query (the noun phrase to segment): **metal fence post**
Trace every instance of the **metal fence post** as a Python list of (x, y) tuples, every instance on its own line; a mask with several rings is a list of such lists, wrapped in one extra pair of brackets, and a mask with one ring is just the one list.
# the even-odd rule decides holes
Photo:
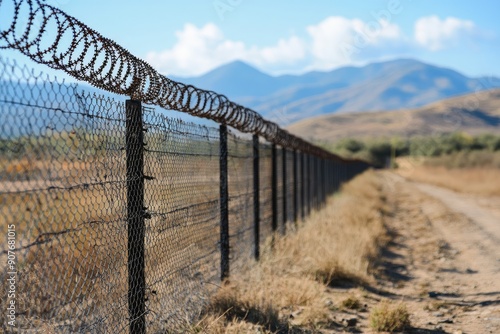
[(315, 157), (313, 156), (311, 156), (311, 199), (311, 212), (314, 208), (315, 210), (315, 180), (316, 175), (315, 166)]
[(321, 162), (319, 157), (316, 157), (315, 161), (316, 167), (316, 183), (315, 187), (316, 193), (316, 208), (317, 210), (320, 209), (321, 205), (321, 186), (320, 188), (321, 173), (320, 162)]
[(259, 139), (258, 135), (254, 134), (253, 137), (253, 188), (254, 194), (253, 198), (254, 204), (254, 256), (256, 260), (259, 260), (260, 254), (260, 244), (259, 246), (260, 238), (260, 199), (259, 188), (260, 184), (259, 165)]
[(314, 156), (311, 156), (311, 212), (314, 208), (314, 183), (316, 182), (315, 178), (316, 172), (314, 169)]
[(311, 203), (312, 199), (311, 192), (312, 184), (311, 186), (312, 180), (312, 167), (311, 169), (312, 163), (312, 157), (308, 153), (307, 158), (307, 215), (309, 215), (311, 211)]
[(276, 145), (272, 143), (271, 160), (271, 164), (272, 172), (271, 170), (272, 178), (272, 182), (271, 186), (272, 190), (272, 229), (273, 233), (276, 232), (278, 225), (278, 218), (277, 195), (278, 197), (277, 188), (277, 182), (278, 178), (277, 171), (277, 158)]
[(283, 204), (282, 221), (283, 224), (282, 231), (283, 234), (286, 234), (286, 225), (288, 216), (287, 207), (288, 206), (287, 199), (288, 192), (287, 185), (287, 151), (285, 147), (282, 147), (282, 194), (283, 198), (282, 203)]
[(332, 178), (333, 172), (333, 162), (332, 160), (328, 160), (327, 166), (328, 184), (328, 195), (334, 194), (333, 193), (333, 176)]
[(220, 127), (220, 237), (221, 259), (221, 281), (229, 277), (229, 232), (228, 209), (228, 163), (227, 128), (226, 124), (221, 124)]
[(313, 193), (314, 199), (313, 206), (316, 211), (318, 208), (318, 181), (319, 177), (318, 168), (318, 159), (315, 155), (313, 162), (314, 174), (314, 183)]
[(318, 157), (317, 160), (317, 185), (317, 190), (316, 188), (317, 196), (317, 209), (321, 209), (322, 205), (322, 196), (321, 183), (322, 179), (321, 168), (321, 163), (322, 159)]
[(318, 200), (318, 209), (321, 209), (323, 206), (323, 200), (322, 183), (323, 181), (322, 158), (318, 158), (317, 162), (318, 172), (317, 184)]
[(298, 167), (297, 156), (297, 152), (295, 149), (293, 152), (293, 221), (295, 225), (297, 225), (298, 217), (298, 202), (299, 198), (298, 189)]
[(312, 183), (311, 181), (312, 187), (312, 196), (311, 194), (312, 200), (312, 209), (317, 209), (316, 204), (316, 194), (317, 172), (316, 157), (314, 156), (312, 156), (312, 165), (311, 169), (312, 173)]
[(322, 178), (323, 180), (322, 171), (322, 160), (323, 159), (319, 158), (317, 160), (317, 175), (318, 173), (317, 182), (317, 205), (318, 209), (321, 209), (322, 207)]
[(146, 333), (145, 314), (145, 247), (144, 249), (145, 235), (144, 188), (144, 153), (142, 107), (141, 102), (136, 100), (126, 100), (126, 162), (127, 206), (127, 223), (128, 239), (127, 243), (128, 255), (128, 299), (129, 321), (129, 330), (131, 334), (142, 334)]
[(321, 173), (322, 177), (321, 184), (322, 200), (323, 206), (324, 208), (326, 205), (326, 200), (327, 194), (326, 196), (327, 190), (327, 185), (326, 166), (326, 161), (327, 160), (323, 159), (321, 161)]
[(325, 203), (326, 203), (328, 195), (329, 180), (328, 165), (329, 161), (327, 160), (325, 160), (323, 165), (325, 182), (324, 187), (324, 193)]
[(324, 190), (325, 202), (328, 195), (329, 182), (328, 165), (329, 161), (325, 159), (323, 167), (324, 167)]
[(334, 161), (331, 161), (330, 164), (330, 173), (331, 183), (331, 187), (330, 191), (332, 195), (335, 191), (335, 167), (336, 165)]
[(300, 154), (301, 159), (301, 216), (303, 222), (305, 219), (305, 191), (306, 187), (305, 180), (305, 155), (302, 151)]
[(322, 158), (318, 158), (318, 208), (320, 208), (320, 210), (323, 206), (323, 184), (324, 180), (323, 171), (323, 160)]
[(327, 164), (327, 173), (329, 182), (328, 187), (328, 195), (334, 194), (333, 193), (333, 179), (332, 175), (333, 167), (333, 163), (330, 159)]

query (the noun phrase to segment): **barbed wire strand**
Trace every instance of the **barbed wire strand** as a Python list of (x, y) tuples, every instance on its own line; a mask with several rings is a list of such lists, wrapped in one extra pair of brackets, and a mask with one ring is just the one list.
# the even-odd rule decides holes
[[(40, 0), (11, 0), (14, 6), (11, 21), (3, 23), (7, 28), (0, 33), (0, 49), (16, 49), (36, 62), (65, 72), (75, 78), (89, 83), (96, 87), (113, 93), (130, 96), (131, 98), (167, 109), (176, 110), (231, 126), (241, 132), (258, 134), (270, 142), (293, 150), (297, 150), (324, 158), (345, 162), (360, 162), (342, 158), (287, 132), (276, 124), (264, 118), (257, 112), (231, 101), (224, 95), (174, 81), (161, 74), (145, 61), (140, 59), (112, 40), (105, 37), (82, 22), (59, 9), (47, 4)], [(0, 0), (0, 10), (5, 7), (8, 0)]]

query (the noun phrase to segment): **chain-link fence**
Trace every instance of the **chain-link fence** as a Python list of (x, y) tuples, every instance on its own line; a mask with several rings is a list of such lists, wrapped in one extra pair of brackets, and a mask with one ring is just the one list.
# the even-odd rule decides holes
[[(131, 96), (127, 101), (103, 91), (101, 95), (89, 93), (75, 85), (53, 81), (11, 61), (0, 58), (0, 225), (2, 235), (0, 261), (5, 265), (0, 274), (2, 292), (0, 326), (4, 331), (62, 333), (162, 333), (177, 330), (199, 317), (212, 294), (224, 279), (260, 255), (263, 248), (270, 247), (275, 233), (284, 234), (297, 227), (314, 208), (318, 209), (341, 184), (369, 167), (365, 162), (342, 159), (288, 133), (251, 110), (237, 105), (221, 95), (171, 81), (114, 43), (57, 9), (36, 0), (0, 1), (0, 11), (13, 10), (12, 24), (0, 25), (0, 47), (19, 50), (35, 61), (57, 68), (110, 92)], [(167, 116), (168, 112), (163, 107), (218, 121), (218, 127), (190, 123)], [(55, 24), (58, 30), (53, 43), (41, 42), (49, 23)], [(45, 22), (37, 34), (33, 17)], [(61, 45), (71, 40), (67, 53)], [(23, 14), (28, 25), (20, 25)]]
[[(322, 184), (333, 192), (339, 184), (325, 174), (315, 183), (313, 169), (319, 171), (319, 159), (254, 138), (213, 127), (198, 125), (167, 117), (166, 113), (131, 101), (124, 103), (112, 98), (89, 94), (72, 85), (50, 82), (11, 62), (1, 58), (0, 115), (3, 120), (0, 126), (0, 222), (3, 236), (1, 262), (8, 263), (9, 254), (14, 255), (13, 269), (4, 268), (0, 284), (4, 292), (9, 289), (8, 277), (15, 272), (15, 298), (2, 298), (2, 309), (6, 310), (11, 300), (15, 301), (14, 320), (19, 332), (114, 333), (129, 331), (130, 314), (145, 315), (143, 325), (152, 333), (179, 327), (197, 318), (220, 280), (258, 256), (260, 248), (268, 246), (274, 232), (284, 233), (300, 221), (318, 201)], [(221, 273), (221, 212), (227, 212), (228, 241), (226, 271)], [(221, 135), (226, 134), (226, 199), (221, 191)], [(2, 329), (11, 329), (8, 317), (1, 317)], [(15, 243), (7, 243), (8, 231), (13, 231)], [(345, 181), (357, 171), (337, 177)], [(225, 201), (228, 211), (220, 209)]]

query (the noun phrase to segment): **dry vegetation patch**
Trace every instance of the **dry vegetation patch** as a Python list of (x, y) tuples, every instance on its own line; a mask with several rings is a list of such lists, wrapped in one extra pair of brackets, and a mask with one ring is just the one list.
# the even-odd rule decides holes
[(422, 166), (408, 173), (402, 172), (401, 175), (407, 177), (412, 180), (422, 182), (428, 183), (447, 188), (457, 191), (467, 193), (490, 196), (500, 196), (500, 169), (479, 168), (467, 169), (450, 169), (443, 167), (434, 167)]
[(376, 331), (380, 331), (393, 333), (394, 332), (401, 332), (410, 327), (410, 315), (407, 309), (405, 304), (401, 304), (393, 305), (385, 301), (374, 308), (370, 314), (370, 323), (372, 328)]
[[(488, 158), (475, 154), (462, 154), (445, 157), (421, 159), (403, 158), (398, 161), (399, 168), (397, 169), (397, 173), (408, 179), (415, 181), (428, 183), (454, 190), (455, 191), (487, 196), (500, 196), (500, 170), (497, 165), (497, 160), (500, 161), (500, 155), (490, 153)], [(478, 163), (481, 161), (485, 163)]]
[[(373, 260), (387, 240), (386, 231), (383, 221), (383, 213), (387, 208), (381, 189), (380, 179), (375, 173), (369, 172), (358, 177), (344, 186), (340, 195), (330, 198), (325, 208), (312, 214), (303, 225), (294, 233), (282, 238), (277, 238), (273, 252), (266, 252), (259, 263), (254, 263), (248, 271), (232, 277), (218, 292), (206, 309), (205, 316), (199, 323), (195, 325), (193, 330), (211, 333), (226, 333), (254, 331), (256, 327), (267, 332), (305, 333), (330, 326), (334, 322), (331, 310), (336, 307), (325, 297), (328, 286), (347, 280), (362, 283), (372, 281), (369, 270)], [(354, 297), (352, 301), (343, 306), (352, 309), (361, 305)]]

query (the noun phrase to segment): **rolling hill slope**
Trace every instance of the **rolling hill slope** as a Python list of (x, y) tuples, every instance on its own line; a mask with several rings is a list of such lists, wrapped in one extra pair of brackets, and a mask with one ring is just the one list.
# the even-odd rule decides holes
[(324, 141), (328, 142), (348, 137), (354, 138), (387, 137), (397, 136), (401, 137), (422, 136), (463, 131), (470, 134), (491, 133), (500, 134), (500, 89), (492, 90), (469, 94), (436, 102), (419, 108), (380, 112), (349, 113), (324, 115), (300, 121), (287, 127), (290, 132), (308, 139)]

